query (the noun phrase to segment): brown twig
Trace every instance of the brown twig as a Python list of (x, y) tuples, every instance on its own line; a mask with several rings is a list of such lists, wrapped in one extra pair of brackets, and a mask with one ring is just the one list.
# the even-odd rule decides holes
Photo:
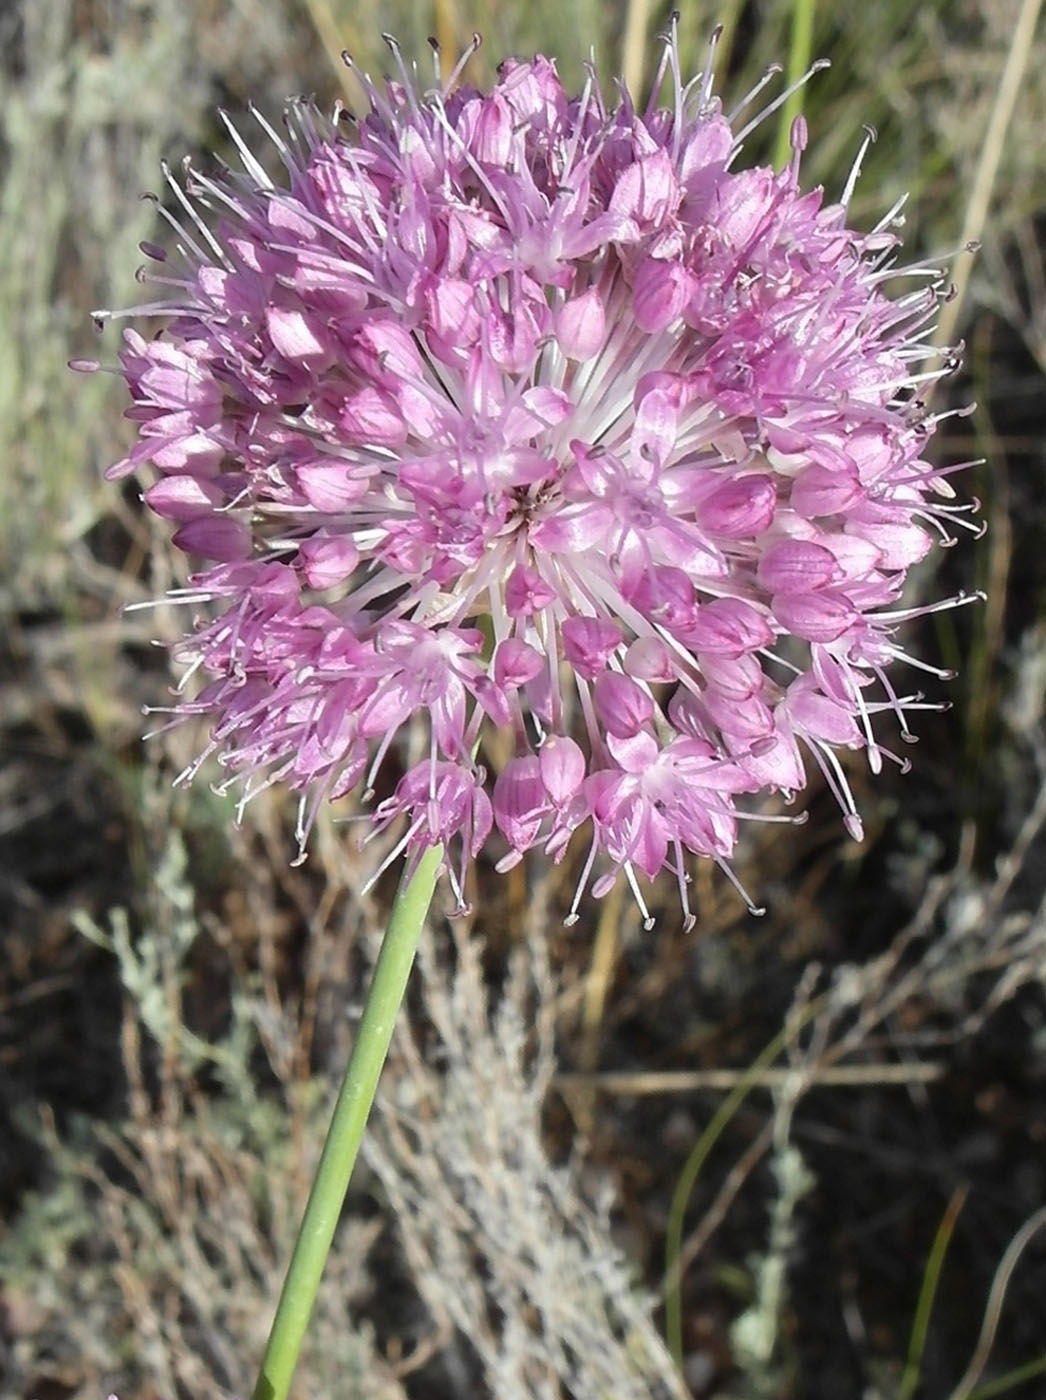
[[(799, 1077), (806, 1077), (805, 1070), (789, 1068), (767, 1068), (753, 1075), (750, 1069), (589, 1074), (571, 1073), (556, 1076), (552, 1086), (561, 1090), (575, 1090), (583, 1088), (612, 1095), (647, 1096), (705, 1091), (724, 1092), (734, 1089), (743, 1079), (756, 1087), (779, 1088)], [(906, 1085), (933, 1082), (945, 1076), (945, 1066), (937, 1063), (923, 1064), (878, 1064), (817, 1068), (812, 1072), (810, 1087), (860, 1087), (870, 1085)]]

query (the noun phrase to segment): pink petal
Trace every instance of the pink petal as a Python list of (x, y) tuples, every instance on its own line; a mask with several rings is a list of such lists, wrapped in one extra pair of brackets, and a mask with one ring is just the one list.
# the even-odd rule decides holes
[(568, 661), (587, 679), (592, 679), (605, 670), (608, 658), (620, 646), (622, 639), (621, 627), (616, 623), (608, 619), (573, 617), (565, 620), (561, 625), (564, 653)]
[(516, 689), (531, 680), (540, 673), (545, 664), (542, 654), (534, 647), (516, 638), (509, 638), (499, 644), (494, 655), (494, 673), (497, 684), (508, 689)]
[(638, 638), (627, 649), (624, 660), (624, 666), (627, 673), (639, 679), (650, 681), (665, 682), (675, 680), (677, 673), (676, 663), (668, 646), (659, 638), (651, 635)]
[(349, 537), (307, 539), (299, 547), (299, 557), (305, 577), (311, 587), (321, 589), (335, 586), (345, 581), (354, 572), (359, 560), (359, 551)]
[(580, 791), (586, 770), (586, 762), (583, 752), (573, 740), (566, 736), (551, 735), (546, 739), (539, 752), (539, 759), (541, 778), (548, 796), (554, 805), (563, 806)]
[(760, 534), (768, 528), (773, 520), (777, 499), (777, 494), (772, 478), (764, 474), (753, 474), (735, 478), (718, 487), (700, 503), (696, 511), (697, 521), (710, 533), (729, 539), (737, 539)]
[(634, 279), (632, 302), (637, 326), (647, 334), (658, 334), (679, 317), (692, 295), (694, 280), (686, 268), (677, 263), (650, 258), (640, 265)]
[(234, 561), (248, 558), (251, 552), (252, 537), (249, 526), (240, 520), (227, 514), (199, 516), (182, 525), (173, 536), (175, 546), (187, 553), (199, 555), (203, 558), (222, 561)]
[(853, 608), (845, 599), (822, 593), (793, 593), (772, 598), (771, 605), (774, 615), (785, 631), (812, 642), (827, 643), (838, 639), (853, 625), (857, 616)]
[(514, 849), (523, 851), (535, 844), (548, 801), (541, 778), (538, 758), (532, 754), (525, 757), (510, 759), (496, 779), (493, 792), (493, 817), (498, 827)]
[(562, 352), (569, 358), (582, 362), (591, 358), (601, 349), (605, 338), (605, 313), (601, 297), (593, 286), (580, 295), (565, 303), (555, 315), (555, 333)]
[(363, 445), (393, 447), (401, 445), (407, 436), (407, 426), (394, 399), (376, 387), (368, 386), (357, 391), (343, 401), (339, 415), (340, 426), (349, 437)]
[(618, 738), (630, 738), (639, 733), (643, 727), (653, 716), (654, 706), (650, 696), (631, 678), (618, 672), (604, 671), (595, 678), (594, 694), (596, 709), (608, 732)]
[(345, 464), (333, 460), (329, 462), (313, 463), (296, 467), (294, 474), (297, 483), (307, 503), (318, 511), (336, 513), (357, 501), (367, 490), (367, 480), (350, 474), (350, 468)]
[(659, 751), (658, 741), (648, 732), (642, 731), (627, 738), (609, 734), (607, 740), (608, 749), (623, 771), (629, 773), (642, 773), (649, 769), (657, 759)]
[(793, 480), (790, 499), (791, 508), (808, 519), (841, 513), (849, 509), (861, 495), (860, 481), (855, 469), (833, 469), (816, 463), (801, 470)]
[(506, 606), (510, 616), (517, 617), (526, 617), (540, 611), (553, 601), (556, 595), (554, 590), (535, 572), (519, 564), (509, 577), (505, 587), (505, 596)]
[(700, 605), (696, 622), (684, 633), (684, 638), (695, 651), (728, 657), (738, 657), (770, 645), (773, 640), (774, 632), (761, 613), (750, 605), (738, 599), (722, 598)]
[(186, 521), (210, 511), (224, 501), (225, 493), (212, 483), (201, 480), (195, 476), (178, 474), (163, 478), (147, 490), (144, 495), (145, 502), (155, 513), (163, 518), (179, 521)]
[(272, 307), (266, 311), (265, 324), (274, 348), (287, 360), (299, 362), (310, 361), (325, 361), (330, 357), (331, 349), (329, 338), (324, 337), (315, 320), (299, 310)]
[(776, 594), (805, 593), (816, 590), (841, 576), (841, 569), (830, 550), (809, 540), (784, 539), (771, 546), (761, 558), (757, 572), (757, 579), (767, 591)]

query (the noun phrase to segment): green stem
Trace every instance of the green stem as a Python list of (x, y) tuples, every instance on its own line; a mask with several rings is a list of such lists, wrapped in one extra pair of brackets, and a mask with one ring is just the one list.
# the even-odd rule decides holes
[(286, 1400), (310, 1315), (361, 1142), (442, 860), (442, 847), (429, 848), (410, 877), (401, 883), (373, 975), (370, 990), (288, 1269), (252, 1400)]
[(952, 1195), (934, 1238), (924, 1271), (914, 1319), (907, 1360), (897, 1393), (898, 1400), (911, 1400), (918, 1388), (921, 1368), (936, 1292), (948, 1246), (969, 1190), (968, 1185), (961, 1185)]
[(679, 1370), (684, 1370), (681, 1261), (684, 1223), (687, 1205), (704, 1164), (723, 1131), (758, 1080), (760, 1073), (776, 1059), (794, 1030), (794, 1024), (788, 1023), (763, 1050), (727, 1097), (723, 1101), (700, 1136), (684, 1165), (673, 1193), (666, 1230), (666, 1278), (665, 1291), (666, 1337), (668, 1348)]
[(1046, 1374), (1046, 1357), (1040, 1357), (1012, 1370), (992, 1381), (984, 1384), (969, 1392), (967, 1400), (989, 1400), (1005, 1393), (1025, 1381)]
[[(812, 49), (816, 0), (793, 0), (791, 40), (786, 73), (786, 87), (800, 82), (810, 65)], [(803, 88), (798, 88), (789, 98), (782, 109), (778, 128), (774, 159), (775, 169), (782, 169), (791, 156), (790, 134), (793, 119), (802, 113), (804, 92)]]
[(706, 1161), (717, 1141), (749, 1093), (759, 1082), (762, 1071), (770, 1066), (784, 1048), (824, 1007), (827, 995), (822, 994), (788, 1016), (784, 1026), (755, 1059), (717, 1110), (697, 1141), (682, 1169), (672, 1196), (666, 1230), (666, 1270), (664, 1290), (666, 1322), (666, 1340), (669, 1351), (679, 1370), (683, 1370), (682, 1260), (683, 1236), (686, 1212), (692, 1193)]

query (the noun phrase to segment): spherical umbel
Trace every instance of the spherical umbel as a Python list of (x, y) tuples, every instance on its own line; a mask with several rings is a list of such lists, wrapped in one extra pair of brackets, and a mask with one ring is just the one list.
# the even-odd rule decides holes
[[(800, 122), (786, 169), (736, 169), (739, 140), (712, 89), (711, 67), (684, 85), (670, 36), (651, 103), (640, 113), (627, 95), (609, 106), (594, 79), (568, 98), (549, 59), (504, 63), (489, 94), (451, 83), (425, 92), (405, 65), (383, 89), (365, 79), (371, 109), (351, 133), (300, 100), (287, 106), (284, 136), (267, 126), (287, 173), (274, 184), (238, 136), (244, 171), (175, 181), (180, 268), (146, 244), (164, 299), (134, 313), (162, 318), (156, 339), (127, 330), (121, 359), (140, 439), (111, 476), (155, 468), (145, 503), (174, 527), (174, 544), (205, 561), (185, 595), (211, 607), (174, 653), (204, 685), (175, 712), (210, 720), (208, 747), (247, 795), (278, 779), (302, 790), (301, 841), (322, 798), (370, 792), (396, 735), (419, 718), (428, 730), (427, 754), (371, 812), (376, 829), (398, 821), (408, 860), (439, 840), (460, 901), (468, 864), (488, 841), (502, 869), (536, 845), (558, 858), (582, 828), (591, 846), (578, 889), (604, 893), (623, 870), (646, 914), (638, 878), (674, 871), (687, 918), (687, 858), (709, 857), (729, 870), (742, 798), (801, 790), (811, 756), (835, 793), (854, 837), (861, 827), (837, 751), (864, 748), (874, 769), (889, 755), (875, 734), (883, 710), (901, 722), (921, 697), (897, 694), (884, 672), (903, 653), (895, 638), (905, 575), (952, 526), (970, 524), (943, 474), (922, 457), (936, 422), (918, 404), (916, 386), (952, 367), (927, 368), (927, 330), (943, 288), (935, 269), (918, 269), (889, 297), (897, 241), (890, 216), (868, 234), (847, 227), (847, 209), (799, 186)], [(475, 760), (485, 726), (511, 731), (515, 755), (489, 778)]]

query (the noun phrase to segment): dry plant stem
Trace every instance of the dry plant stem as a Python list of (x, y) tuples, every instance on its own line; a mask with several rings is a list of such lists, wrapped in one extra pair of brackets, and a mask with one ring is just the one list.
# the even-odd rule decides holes
[(573, 1097), (572, 1110), (581, 1133), (587, 1137), (593, 1129), (594, 1095), (591, 1079), (599, 1058), (606, 1002), (617, 959), (624, 883), (618, 882), (604, 901), (597, 927), (589, 971), (585, 980), (582, 1007), (582, 1029), (581, 1062), (585, 1072), (577, 1077), (581, 1085), (580, 1092)]
[(582, 1060), (585, 1070), (591, 1073), (598, 1062), (603, 1021), (607, 998), (617, 958), (623, 891), (623, 884), (616, 884), (604, 903), (597, 928), (589, 972), (586, 980), (583, 1007), (583, 1037)]
[(676, 1269), (680, 1278), (698, 1257), (725, 1218), (750, 1174), (773, 1144), (774, 1124), (771, 1119), (763, 1128), (733, 1165), (699, 1223), (682, 1245)]
[[(648, 1072), (566, 1073), (554, 1077), (553, 1086), (560, 1090), (585, 1090), (613, 1095), (646, 1096), (712, 1091), (729, 1091), (742, 1084), (752, 1087), (778, 1088), (787, 1084), (796, 1076), (793, 1068), (765, 1068), (754, 1074), (752, 1069)], [(811, 1076), (816, 1087), (857, 1087), (889, 1085), (907, 1086), (936, 1082), (944, 1077), (947, 1068), (941, 1063), (911, 1064), (873, 1063), (861, 1065), (818, 1067)]]
[(442, 856), (441, 846), (430, 848), (421, 858), (412, 875), (401, 883), (379, 954), (363, 1014), (294, 1249), (252, 1400), (286, 1400), (311, 1312), (352, 1173), (432, 895)]
[(989, 1358), (1011, 1276), (1024, 1250), (1036, 1232), (1046, 1226), (1046, 1207), (1042, 1207), (1030, 1217), (1012, 1239), (997, 1269), (990, 1289), (983, 1322), (976, 1348), (965, 1373), (947, 1400), (969, 1400)]
[(350, 21), (346, 7), (339, 6), (337, 14), (330, 0), (304, 0), (304, 6), (332, 68), (353, 111), (361, 101), (362, 91), (354, 76), (346, 66), (341, 57), (343, 50), (358, 54), (363, 51), (362, 36), (355, 25)]
[(458, 58), (457, 33), (458, 29), (456, 5), (453, 0), (435, 0), (436, 37), (444, 72), (451, 72)]
[[(1043, 0), (1024, 0), (1020, 11), (983, 144), (960, 238), (960, 249), (979, 239), (986, 221), (1007, 131), (1015, 106), (1018, 92), (1032, 48), (1032, 43)], [(971, 271), (971, 259), (961, 253), (953, 270), (955, 294), (943, 308), (933, 338), (937, 346), (950, 345), (958, 321)]]

